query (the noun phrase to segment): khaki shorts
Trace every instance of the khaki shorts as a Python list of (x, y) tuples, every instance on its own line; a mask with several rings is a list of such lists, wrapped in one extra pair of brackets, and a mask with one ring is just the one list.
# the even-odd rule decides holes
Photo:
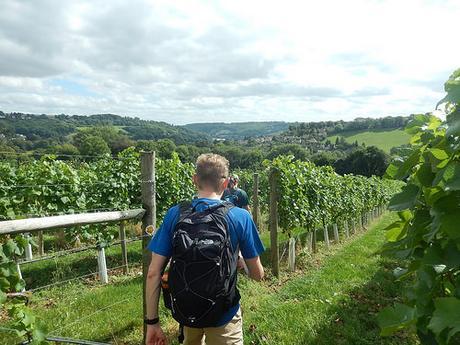
[(221, 327), (195, 328), (184, 327), (184, 345), (243, 345), (243, 333), (242, 324), (241, 307), (232, 320), (227, 324)]

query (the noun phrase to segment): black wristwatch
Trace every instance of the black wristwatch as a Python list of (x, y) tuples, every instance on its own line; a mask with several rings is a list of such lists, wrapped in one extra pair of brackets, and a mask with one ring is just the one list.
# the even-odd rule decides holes
[(144, 319), (144, 323), (148, 325), (154, 325), (158, 323), (159, 323), (159, 318), (157, 317), (158, 318), (150, 319)]

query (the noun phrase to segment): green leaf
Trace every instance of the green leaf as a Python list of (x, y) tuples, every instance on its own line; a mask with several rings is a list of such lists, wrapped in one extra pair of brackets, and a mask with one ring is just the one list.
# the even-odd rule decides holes
[(433, 157), (440, 161), (449, 158), (449, 155), (443, 150), (436, 148), (434, 148), (430, 150), (430, 151)]
[(47, 344), (46, 340), (45, 342), (46, 337), (45, 333), (39, 328), (34, 328), (32, 334), (32, 336), (33, 340), (31, 345), (36, 345)]
[(395, 163), (391, 163), (387, 168), (386, 173), (385, 171), (385, 175), (387, 178), (391, 178), (394, 179), (399, 170), (399, 168)]
[(22, 279), (18, 279), (14, 286), (14, 290), (17, 292), (20, 292), (24, 290), (25, 288), (25, 281)]
[(416, 319), (415, 318), (415, 309), (403, 304), (398, 303), (391, 307), (387, 307), (380, 312), (377, 317), (378, 322), (381, 329), (381, 335), (386, 336), (391, 335), (414, 324)]
[(392, 177), (395, 179), (402, 179), (408, 175), (409, 175), (412, 169), (415, 165), (419, 163), (420, 157), (420, 153), (421, 155), (420, 149), (415, 149), (411, 154), (399, 167), (397, 173)]
[(0, 290), (0, 305), (2, 305), (7, 299), (7, 294)]
[(444, 189), (447, 190), (460, 190), (460, 162), (454, 161), (456, 162), (452, 162), (447, 165), (444, 171), (443, 178), (444, 182)]
[(426, 127), (430, 124), (430, 119), (435, 116), (433, 116), (428, 114), (418, 114), (413, 116), (412, 120), (408, 123), (405, 129), (405, 131), (409, 134), (413, 135), (417, 134), (421, 131), (423, 131), (422, 127)]
[(446, 136), (459, 136), (460, 134), (460, 110), (459, 112), (458, 110), (447, 116), (447, 124), (448, 126), (446, 132)]
[(439, 216), (439, 226), (438, 230), (442, 231), (448, 235), (451, 239), (456, 239), (460, 238), (460, 214), (443, 214)]
[(11, 219), (15, 219), (16, 217), (16, 215), (13, 209), (8, 209), (7, 212), (7, 217)]
[(10, 284), (9, 280), (4, 277), (0, 277), (0, 290), (2, 291), (6, 291), (10, 288)]
[(447, 343), (450, 339), (456, 333), (460, 332), (460, 299), (453, 297), (442, 297), (434, 300), (435, 310), (428, 326), (438, 337), (445, 329), (449, 330), (447, 337)]
[(401, 220), (406, 222), (412, 219), (413, 215), (411, 211), (409, 210), (404, 210), (399, 212), (398, 211), (398, 215)]
[(399, 221), (393, 223), (384, 230), (388, 230), (385, 234), (386, 239), (390, 242), (394, 242), (398, 241), (403, 238), (406, 234), (406, 230), (405, 223), (399, 222)]
[(22, 250), (21, 249), (17, 244), (16, 242), (11, 239), (9, 239), (3, 246), (3, 250), (6, 255), (9, 256), (20, 255), (22, 254)]
[(443, 103), (448, 102), (453, 104), (457, 103), (458, 105), (460, 102), (460, 69), (457, 69), (449, 78), (444, 85), (444, 88), (447, 93), (447, 94), (443, 99), (438, 102), (437, 106), (438, 106)]
[(413, 184), (409, 184), (404, 187), (401, 192), (392, 197), (391, 201), (390, 199), (389, 209), (395, 211), (409, 209), (413, 208), (416, 202), (417, 197), (420, 191), (419, 187)]
[(421, 165), (417, 171), (416, 176), (420, 184), (425, 187), (429, 187), (432, 186), (433, 178), (434, 180), (435, 175), (432, 171), (431, 166), (429, 163), (425, 163)]
[[(11, 267), (10, 263), (3, 263), (1, 264), (0, 265), (0, 272), (1, 276), (5, 277), (9, 277), (10, 276), (12, 271), (11, 272)], [(14, 266), (14, 263), (13, 264)]]

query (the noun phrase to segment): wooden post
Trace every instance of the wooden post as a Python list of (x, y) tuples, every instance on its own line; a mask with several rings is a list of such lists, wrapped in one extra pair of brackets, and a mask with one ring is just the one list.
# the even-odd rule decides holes
[(119, 239), (121, 243), (121, 244), (122, 264), (124, 273), (127, 274), (129, 270), (128, 263), (127, 251), (126, 242), (126, 237), (125, 224), (126, 223), (122, 222), (119, 225)]
[(307, 236), (307, 244), (306, 242), (308, 252), (312, 253), (313, 251), (313, 243), (314, 231), (310, 231)]
[(328, 227), (326, 224), (324, 227), (324, 240), (327, 248), (329, 248), (330, 244), (329, 238)]
[(317, 253), (317, 229), (315, 229), (313, 230), (312, 239), (312, 251), (313, 253)]
[[(28, 242), (25, 248), (25, 257), (27, 261), (29, 261), (33, 259), (32, 248), (30, 242)], [(27, 233), (23, 236), (28, 240), (30, 240), (30, 235), (31, 234)]]
[(288, 267), (289, 271), (294, 272), (295, 270), (295, 265), (296, 255), (295, 248), (296, 242), (295, 238), (293, 238), (291, 237), (289, 241), (288, 263)]
[(98, 251), (98, 258), (97, 256), (98, 265), (99, 277), (100, 281), (104, 284), (108, 284), (108, 277), (106, 261), (105, 250), (102, 246), (97, 249)]
[(334, 223), (333, 226), (334, 241), (335, 243), (339, 243), (339, 238), (338, 227), (336, 223)]
[(259, 184), (259, 177), (258, 173), (254, 173), (253, 178), (253, 202), (252, 213), (254, 222), (256, 225), (258, 230), (260, 231), (259, 216), (259, 200), (258, 196)]
[(43, 256), (44, 254), (44, 244), (43, 231), (39, 231), (38, 234), (38, 252), (39, 256)]
[(344, 225), (346, 238), (349, 238), (350, 236), (348, 222), (347, 220), (344, 220)]
[[(155, 195), (156, 191), (155, 186), (155, 152), (141, 152), (141, 187), (142, 203), (145, 213), (142, 219), (142, 241), (143, 263), (143, 316), (146, 316), (146, 280), (151, 258), (151, 253), (147, 247), (151, 236), (154, 233), (156, 225), (156, 200)], [(143, 335), (145, 344), (146, 329), (146, 325), (144, 323)]]
[(279, 263), (278, 234), (278, 196), (277, 183), (276, 179), (277, 177), (276, 170), (272, 169), (269, 176), (270, 194), (270, 209), (269, 220), (270, 232), (271, 254), (272, 268), (273, 274), (277, 277), (279, 277)]

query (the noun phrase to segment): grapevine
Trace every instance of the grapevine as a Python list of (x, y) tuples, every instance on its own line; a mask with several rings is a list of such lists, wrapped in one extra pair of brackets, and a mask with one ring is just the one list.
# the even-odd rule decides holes
[(363, 176), (339, 175), (330, 167), (317, 167), (313, 163), (296, 160), (291, 156), (280, 156), (271, 161), (265, 162), (267, 169), (275, 169), (277, 173), (280, 199), (278, 204), (279, 224), (283, 229), (287, 230), (297, 227), (305, 227), (310, 230), (327, 224), (338, 223), (358, 216), (362, 213), (367, 212), (378, 206), (385, 205), (393, 194), (400, 189), (401, 183), (385, 180), (375, 177), (368, 178)]
[(382, 333), (386, 336), (402, 329), (415, 329), (422, 344), (460, 344), (460, 150), (460, 69), (453, 73), (445, 85), (446, 97), (439, 103), (444, 105), (447, 115), (445, 123), (431, 114), (416, 115), (405, 130), (413, 136), (411, 140), (412, 151), (407, 157), (398, 159), (388, 167), (387, 174), (391, 178), (407, 180), (407, 184), (402, 191), (391, 199), (390, 208), (399, 212), (399, 220), (388, 226), (386, 251), (399, 259), (404, 259), (405, 266), (394, 271), (399, 279), (408, 281), (408, 290), (404, 297), (404, 302), (385, 309), (379, 316)]

